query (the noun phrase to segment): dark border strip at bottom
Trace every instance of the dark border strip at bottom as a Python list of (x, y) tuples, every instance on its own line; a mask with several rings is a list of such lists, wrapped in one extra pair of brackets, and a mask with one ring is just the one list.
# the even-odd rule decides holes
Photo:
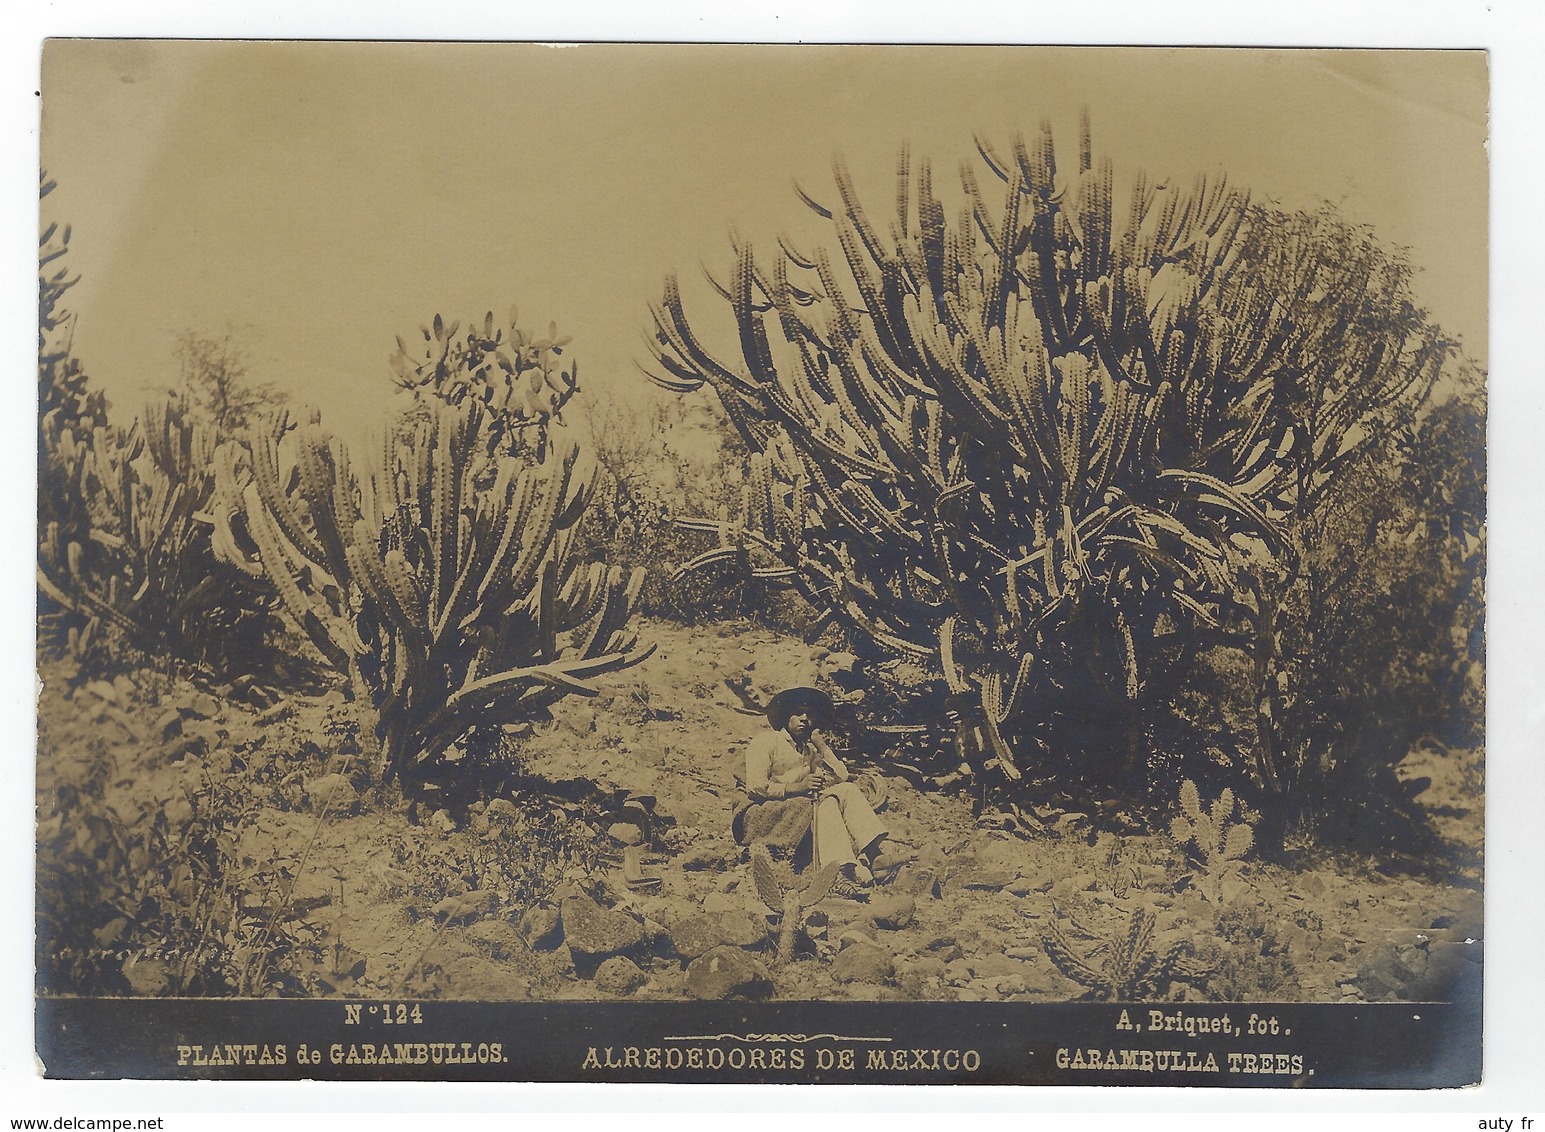
[(42, 998), (37, 1001), (37, 1049), (49, 1078), (743, 1083), (1132, 1085), (1242, 1087), (1428, 1088), (1474, 1085), (1481, 1077), (1482, 1022), (1479, 1002), (1424, 1004), (1054, 1004), (781, 1002), (759, 1003), (350, 1002), (338, 1000), (159, 1000)]

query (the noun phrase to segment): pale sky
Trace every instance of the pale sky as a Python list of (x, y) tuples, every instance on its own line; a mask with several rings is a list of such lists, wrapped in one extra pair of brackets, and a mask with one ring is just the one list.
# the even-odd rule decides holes
[(459, 320), (519, 305), (524, 327), (572, 334), (584, 388), (639, 389), (640, 337), (666, 271), (680, 270), (698, 320), (728, 317), (701, 284), (700, 263), (727, 275), (732, 223), (760, 246), (782, 229), (802, 233), (801, 245), (835, 241), (791, 192), (793, 178), (818, 199), (832, 199), (831, 156), (844, 153), (877, 220), (893, 211), (895, 153), (902, 142), (933, 160), (936, 184), (953, 185), (977, 131), (1002, 147), (1049, 115), (1066, 163), (1076, 156), (1078, 109), (1089, 107), (1096, 145), (1124, 175), (1143, 165), (1156, 180), (1224, 168), (1236, 184), (1294, 207), (1329, 198), (1391, 242), (1412, 248), (1420, 302), (1480, 360), (1487, 356), (1487, 66), (1482, 52), (1334, 52), (1090, 49), (172, 43), (53, 41), (43, 65), (43, 165), (59, 184), (46, 214), (72, 224), (78, 355), (113, 399), (131, 409), (175, 374), (171, 345), (179, 330), (248, 327), (256, 377), (276, 382), (348, 433), (377, 418), (393, 397), (387, 360), (396, 334), (406, 335), (437, 312)]

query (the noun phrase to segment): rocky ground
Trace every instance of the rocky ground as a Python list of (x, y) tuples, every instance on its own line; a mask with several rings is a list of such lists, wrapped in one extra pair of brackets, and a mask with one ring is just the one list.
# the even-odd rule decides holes
[(281, 993), (489, 999), (716, 998), (991, 1000), (1065, 1001), (1086, 995), (1277, 1001), (1426, 1000), (1480, 985), (1482, 807), (1477, 754), (1421, 745), (1400, 772), (1432, 781), (1420, 796), (1446, 841), (1443, 879), (1388, 868), (1389, 862), (1306, 857), (1292, 868), (1244, 858), (1205, 866), (1187, 857), (1166, 828), (1149, 831), (1050, 806), (974, 818), (969, 800), (883, 777), (886, 823), (914, 860), (863, 898), (831, 893), (798, 913), (788, 962), (776, 954), (782, 919), (763, 902), (730, 827), (744, 745), (766, 722), (743, 713), (723, 678), (745, 675), (764, 689), (813, 681), (823, 658), (798, 641), (750, 626), (690, 628), (655, 622), (644, 629), (658, 651), (593, 700), (567, 699), (550, 722), (521, 735), (523, 760), (492, 799), (409, 815), (394, 791), (372, 785), (352, 708), (340, 695), (290, 696), (260, 709), (146, 671), (72, 687), (46, 667), (40, 704), (39, 813), (40, 922), (60, 961), (46, 989), (126, 993)]

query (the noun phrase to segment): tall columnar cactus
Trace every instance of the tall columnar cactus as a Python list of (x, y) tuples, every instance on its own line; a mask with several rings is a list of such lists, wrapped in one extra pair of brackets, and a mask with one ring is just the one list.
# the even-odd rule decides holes
[[(1279, 526), (1306, 489), (1299, 474), (1305, 453), (1339, 453), (1357, 444), (1369, 411), (1432, 379), (1447, 347), (1409, 319), (1338, 337), (1352, 300), (1375, 312), (1399, 296), (1374, 277), (1353, 278), (1307, 233), (1276, 239), (1268, 215), (1221, 179), (1199, 178), (1189, 192), (1136, 176), (1126, 210), (1114, 209), (1112, 165), (1093, 162), (1086, 125), (1076, 168), (1059, 172), (1048, 127), (1005, 159), (981, 143), (981, 159), (1006, 189), (1001, 208), (993, 210), (970, 167), (961, 172), (967, 206), (953, 224), (933, 189), (931, 167), (900, 157), (895, 218), (884, 228), (871, 222), (843, 165), (836, 165), (837, 204), (806, 203), (831, 222), (842, 258), (801, 254), (785, 239), (771, 258), (740, 242), (726, 295), (739, 332), (739, 361), (715, 358), (688, 322), (674, 276), (654, 312), (655, 381), (681, 393), (711, 385), (751, 448), (741, 508), (691, 525), (716, 534), (718, 546), (685, 567), (729, 564), (792, 584), (876, 656), (932, 675), (933, 696), (914, 703), (909, 721), (952, 717), (960, 755), (1014, 777), (1042, 745), (1041, 722), (1065, 706), (1107, 696), (1127, 718), (1128, 758), (1136, 757), (1136, 705), (1145, 685), (1210, 639), (1250, 640), (1262, 627), (1262, 595), (1293, 556)], [(1302, 404), (1307, 383), (1318, 391), (1312, 428)]]
[(464, 335), (459, 322), (446, 323), (438, 314), (410, 343), (399, 336), (391, 361), (398, 387), (412, 396), (418, 405), (478, 403), (486, 409), (485, 434), (493, 448), (509, 452), (527, 452), (539, 460), (545, 452), (551, 423), (561, 420), (561, 411), (578, 388), (578, 363), (563, 358), (569, 337), (558, 337), (556, 325), (551, 323), (546, 338), (525, 333), (518, 326), (516, 308), (511, 308), (507, 327), (496, 326), (492, 312), (480, 323), (470, 322)]
[(447, 748), (471, 728), (532, 719), (565, 694), (595, 695), (591, 678), (638, 663), (647, 656), (627, 626), (643, 575), (575, 562), (569, 550), (587, 499), (588, 481), (575, 474), (577, 453), (573, 446), (551, 453), (540, 463), (488, 452), (479, 405), (439, 406), (406, 435), (388, 434), (370, 467), (357, 475), (344, 445), (315, 422), (294, 427), (284, 415), (254, 433), (245, 447), (225, 445), (218, 460), (217, 544), (226, 557), (273, 580), (286, 608), (332, 665), (351, 676), (358, 693), (375, 707), (385, 769), (412, 788), (428, 777)]
[[(82, 364), (73, 351), (74, 315), (63, 305), (67, 292), (80, 280), (64, 266), (70, 243), (71, 228), (49, 221), (39, 232), (38, 277), (39, 294), (38, 349), (39, 474), (38, 497), (40, 531), (55, 523), (66, 541), (90, 537), (85, 501), (80, 494), (80, 461), (84, 451), (79, 442), (107, 424), (107, 403), (101, 391), (92, 388)], [(57, 186), (44, 175), (40, 183), (40, 199), (45, 199)]]
[(72, 427), (63, 427), (45, 449), (56, 468), (62, 471), (80, 514), (75, 522), (44, 516), (40, 531), (38, 582), (42, 593), (81, 622), (68, 630), (83, 630), (93, 622), (114, 627), (127, 641), (156, 657), (172, 656), (228, 674), (251, 671), (267, 628), (266, 594), (215, 557), (211, 548), (211, 527), (201, 513), (213, 494), (211, 437), (173, 405), (150, 406), (126, 428), (101, 425), (78, 436)]

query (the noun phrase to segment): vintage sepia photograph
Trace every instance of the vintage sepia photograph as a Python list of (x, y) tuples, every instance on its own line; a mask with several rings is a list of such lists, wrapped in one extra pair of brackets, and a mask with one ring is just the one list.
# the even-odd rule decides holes
[(38, 1055), (48, 1076), (259, 1079), (1000, 1083), (1441, 1088), (1481, 1080), (1486, 732), (1488, 66), (1485, 51), (57, 40), (44, 46), (38, 255), (36, 965)]

